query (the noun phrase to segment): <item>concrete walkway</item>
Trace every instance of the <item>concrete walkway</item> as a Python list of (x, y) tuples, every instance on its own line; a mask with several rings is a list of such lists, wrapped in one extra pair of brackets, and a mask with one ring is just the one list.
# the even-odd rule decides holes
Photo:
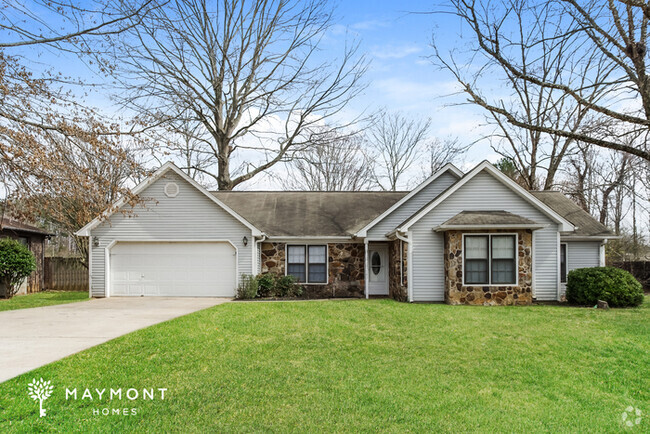
[(0, 312), (0, 322), (4, 330), (0, 337), (0, 383), (49, 363), (139, 329), (230, 301), (224, 298), (121, 297), (114, 297), (67, 304)]

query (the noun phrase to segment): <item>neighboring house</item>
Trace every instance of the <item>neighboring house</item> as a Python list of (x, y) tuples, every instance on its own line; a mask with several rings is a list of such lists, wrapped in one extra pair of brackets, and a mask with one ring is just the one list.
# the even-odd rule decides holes
[(574, 268), (604, 265), (604, 244), (613, 234), (559, 192), (528, 192), (485, 161), (465, 174), (449, 163), (411, 192), (209, 192), (169, 162), (133, 190), (143, 200), (133, 208), (120, 202), (110, 209), (122, 209), (96, 218), (77, 233), (90, 238), (90, 296), (234, 296), (240, 275), (267, 272), (295, 275), (311, 297), (336, 296), (387, 296), (410, 302), (446, 302), (454, 304), (528, 304), (535, 300), (562, 300), (567, 272)]
[(22, 294), (38, 292), (42, 290), (44, 285), (44, 263), (45, 239), (51, 235), (48, 232), (34, 226), (8, 218), (3, 218), (0, 227), (0, 238), (9, 238), (17, 240), (26, 246), (33, 253), (36, 260), (37, 268), (25, 281), (17, 293)]

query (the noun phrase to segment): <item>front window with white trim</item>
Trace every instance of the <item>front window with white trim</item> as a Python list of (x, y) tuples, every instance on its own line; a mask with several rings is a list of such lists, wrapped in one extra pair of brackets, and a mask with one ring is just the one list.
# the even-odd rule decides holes
[(327, 245), (287, 245), (287, 269), (286, 274), (294, 276), (299, 283), (327, 283)]
[(483, 235), (464, 235), (464, 284), (469, 285), (516, 285), (517, 269), (517, 235), (489, 234)]

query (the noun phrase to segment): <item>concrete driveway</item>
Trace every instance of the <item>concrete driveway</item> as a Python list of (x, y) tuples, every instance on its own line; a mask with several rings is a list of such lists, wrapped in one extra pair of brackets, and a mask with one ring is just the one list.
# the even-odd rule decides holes
[(0, 335), (0, 383), (4, 381), (49, 363), (139, 329), (230, 301), (224, 298), (120, 297), (112, 297), (67, 304), (0, 312), (0, 323), (5, 331)]

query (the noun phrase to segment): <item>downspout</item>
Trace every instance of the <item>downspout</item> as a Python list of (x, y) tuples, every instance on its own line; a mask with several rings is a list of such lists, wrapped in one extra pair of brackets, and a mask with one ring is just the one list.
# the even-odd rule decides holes
[(403, 285), (403, 242), (409, 242), (408, 238), (404, 237), (401, 235), (397, 231), (395, 232), (396, 238), (400, 240), (400, 285)]
[(255, 274), (261, 273), (261, 249), (258, 249), (260, 243), (264, 242), (267, 238), (266, 234), (262, 233), (261, 237), (263, 237), (261, 239), (257, 240), (255, 240), (255, 248), (257, 249), (256, 253), (257, 261), (257, 266), (255, 272)]
[(599, 247), (599, 266), (601, 267), (605, 267), (606, 265), (606, 252), (605, 250), (608, 239), (604, 239), (601, 243)]

